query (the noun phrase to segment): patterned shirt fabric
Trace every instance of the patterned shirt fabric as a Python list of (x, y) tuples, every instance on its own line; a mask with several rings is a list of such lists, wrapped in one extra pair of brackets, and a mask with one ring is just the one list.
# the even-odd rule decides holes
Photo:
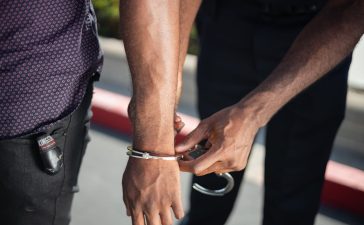
[(6, 139), (43, 131), (56, 122), (73, 112), (81, 102), (86, 90), (87, 85), (94, 71), (101, 68), (102, 60), (102, 55), (97, 38), (96, 19), (90, 0), (5, 0), (0, 2), (0, 139)]

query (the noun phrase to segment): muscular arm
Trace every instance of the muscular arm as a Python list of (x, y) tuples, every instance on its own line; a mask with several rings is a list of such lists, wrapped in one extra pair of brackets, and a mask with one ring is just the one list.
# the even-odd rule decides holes
[(206, 154), (195, 160), (187, 162), (180, 162), (180, 169), (202, 175), (213, 172), (220, 173), (241, 170), (246, 166), (248, 156), (255, 136), (259, 128), (265, 125), (275, 113), (291, 99), (323, 76), (331, 69), (343, 60), (353, 49), (364, 32), (364, 0), (329, 0), (327, 4), (320, 12), (301, 32), (277, 68), (255, 89), (238, 103), (222, 110), (202, 121), (196, 130), (192, 132), (185, 142), (176, 147), (176, 151), (184, 152), (202, 140), (207, 139), (211, 147)]
[[(162, 0), (120, 0), (120, 7), (121, 29), (128, 61), (131, 73), (133, 86), (133, 94), (129, 109), (129, 114), (133, 127), (133, 144), (134, 148), (164, 155), (174, 155), (174, 116), (180, 88), (181, 78), (180, 74), (187, 49), (188, 37), (192, 24), (198, 5), (190, 0), (176, 1)], [(172, 224), (170, 209), (172, 208), (177, 218), (182, 218), (183, 210), (181, 200), (179, 169), (177, 161), (147, 160), (130, 158), (123, 176), (123, 197), (127, 210), (127, 214), (132, 217), (133, 225), (144, 225), (144, 216), (148, 225)]]
[[(158, 1), (152, 2), (148, 5), (140, 6), (142, 1), (131, 4), (127, 1), (120, 1), (121, 27), (129, 64), (132, 76), (133, 86), (133, 99), (132, 114), (135, 133), (134, 141), (136, 145), (142, 145), (140, 149), (145, 149), (145, 144), (139, 144), (141, 141), (146, 143), (151, 150), (154, 145), (159, 148), (164, 147), (157, 143), (151, 145), (151, 140), (157, 141), (162, 139), (157, 137), (169, 137), (167, 139), (163, 138), (163, 144), (168, 143), (168, 151), (161, 150), (164, 153), (173, 153), (173, 135), (171, 124), (172, 120), (171, 115), (172, 106), (177, 105), (181, 93), (182, 81), (182, 71), (188, 47), (189, 35), (196, 14), (202, 0), (185, 0), (178, 3), (173, 3), (173, 9), (169, 6), (161, 7), (158, 6)], [(155, 132), (153, 136), (147, 134), (152, 126), (154, 131), (161, 125), (160, 132)], [(149, 10), (155, 12), (148, 14)], [(149, 136), (151, 139), (144, 139)], [(138, 114), (138, 119), (134, 117)], [(158, 106), (157, 108), (150, 106)], [(163, 117), (163, 121), (159, 120)]]
[(132, 78), (133, 90), (133, 99), (134, 103), (132, 124), (134, 129), (133, 144), (135, 148), (173, 155), (174, 153), (173, 147), (174, 143), (173, 128), (173, 123), (174, 107), (176, 100), (177, 77), (179, 50), (179, 1), (153, 0), (125, 0), (120, 2), (121, 28), (125, 48)]
[(244, 99), (239, 103), (243, 107), (252, 107), (258, 117), (258, 122), (261, 126), (265, 125), (274, 114), (285, 104), (291, 99), (310, 85), (326, 74), (330, 70), (344, 59), (353, 49), (364, 32), (364, 0), (330, 0), (318, 15), (307, 25), (299, 35), (279, 65), (266, 80)]

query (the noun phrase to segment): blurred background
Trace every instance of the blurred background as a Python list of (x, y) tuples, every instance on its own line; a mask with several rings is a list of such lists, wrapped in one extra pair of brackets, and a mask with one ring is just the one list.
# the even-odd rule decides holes
[[(93, 124), (91, 131), (92, 140), (85, 155), (79, 179), (80, 192), (75, 196), (72, 214), (72, 225), (99, 225), (132, 224), (126, 214), (121, 195), (121, 178), (127, 159), (125, 151), (131, 140), (129, 136), (104, 126)], [(349, 89), (347, 100), (346, 118), (342, 125), (336, 140), (331, 160), (361, 171), (364, 169), (364, 39), (355, 49), (353, 62), (350, 70)], [(93, 0), (96, 13), (98, 18), (99, 32), (101, 39), (101, 44), (105, 54), (105, 61), (101, 81), (96, 83), (95, 87), (129, 97), (131, 93), (130, 82), (130, 76), (123, 47), (122, 41), (117, 39), (119, 35), (118, 22), (119, 18), (118, 9), (118, 0)], [(232, 225), (256, 225), (260, 224), (262, 212), (263, 191), (264, 129), (259, 133), (257, 142), (254, 146), (243, 185), (233, 213), (227, 224)], [(197, 117), (196, 100), (195, 73), (198, 49), (198, 37), (195, 29), (191, 32), (189, 52), (184, 69), (184, 86), (179, 111), (193, 117)], [(327, 204), (322, 204), (316, 223), (317, 225), (364, 224), (364, 216), (346, 209), (334, 207)], [(186, 209), (188, 208), (188, 196), (190, 188), (190, 175), (182, 173), (182, 184), (183, 198)]]

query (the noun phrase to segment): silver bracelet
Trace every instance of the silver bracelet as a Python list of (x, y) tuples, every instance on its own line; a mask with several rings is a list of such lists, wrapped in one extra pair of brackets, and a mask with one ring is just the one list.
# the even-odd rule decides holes
[(152, 155), (152, 154), (148, 152), (143, 152), (135, 149), (134, 150), (132, 146), (128, 146), (127, 149), (127, 155), (130, 157), (142, 159), (152, 159), (169, 160), (179, 160), (183, 158), (183, 156), (182, 155), (178, 156), (162, 156)]

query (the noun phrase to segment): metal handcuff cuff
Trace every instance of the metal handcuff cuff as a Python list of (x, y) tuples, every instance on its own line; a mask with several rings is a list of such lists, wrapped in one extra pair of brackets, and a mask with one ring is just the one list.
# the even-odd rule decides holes
[[(223, 178), (227, 181), (227, 185), (223, 188), (215, 190), (209, 189), (202, 186), (196, 183), (194, 183), (192, 187), (197, 191), (204, 194), (212, 196), (223, 196), (228, 193), (233, 189), (234, 185), (234, 178), (228, 173), (223, 173), (219, 174), (215, 174), (218, 176)], [(128, 145), (127, 150), (127, 155), (130, 157), (142, 159), (149, 159), (170, 160), (168, 161), (175, 160), (182, 160), (184, 159), (183, 155), (173, 156), (160, 156), (154, 155), (148, 152), (144, 152), (139, 150), (133, 149), (133, 147)], [(195, 148), (189, 150), (188, 155), (190, 157), (195, 159), (203, 154), (208, 151), (201, 145), (196, 145)]]

